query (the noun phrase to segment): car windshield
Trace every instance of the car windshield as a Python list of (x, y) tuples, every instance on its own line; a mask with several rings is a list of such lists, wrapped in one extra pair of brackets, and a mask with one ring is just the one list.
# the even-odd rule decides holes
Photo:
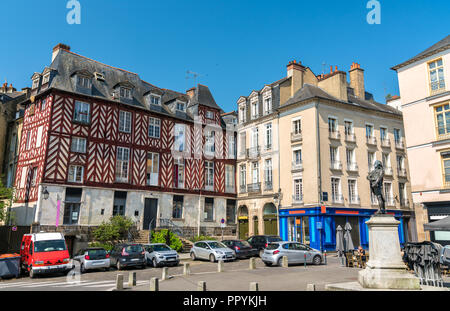
[(34, 251), (37, 252), (47, 252), (58, 251), (62, 251), (67, 250), (66, 245), (64, 240), (47, 240), (45, 241), (38, 241), (34, 242)]
[(136, 253), (141, 252), (143, 251), (142, 246), (138, 245), (130, 245), (125, 247), (125, 252), (130, 253)]
[(154, 245), (152, 246), (151, 246), (153, 250), (154, 251), (158, 252), (159, 251), (171, 251), (172, 249), (166, 245)]
[(223, 244), (224, 243), (217, 242), (209, 242), (208, 245), (213, 249), (223, 248), (227, 248), (228, 247)]
[(269, 250), (273, 250), (278, 248), (279, 246), (279, 244), (277, 243), (272, 243), (268, 245), (266, 249)]
[(268, 238), (268, 242), (276, 242), (281, 241), (283, 240), (279, 237), (273, 236), (269, 236)]
[(88, 250), (88, 255), (94, 257), (102, 257), (106, 256), (106, 251), (103, 249), (90, 249), (92, 250)]
[(251, 247), (251, 245), (246, 241), (237, 241), (236, 244), (237, 246), (244, 247)]

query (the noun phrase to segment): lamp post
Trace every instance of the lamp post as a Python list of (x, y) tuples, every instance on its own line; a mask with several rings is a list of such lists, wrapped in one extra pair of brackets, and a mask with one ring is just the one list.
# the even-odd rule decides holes
[(280, 228), (279, 215), (279, 211), (281, 206), (281, 202), (282, 196), (281, 189), (279, 189), (278, 194), (277, 192), (274, 196), (274, 202), (276, 206), (277, 212), (277, 222), (278, 236), (280, 236)]

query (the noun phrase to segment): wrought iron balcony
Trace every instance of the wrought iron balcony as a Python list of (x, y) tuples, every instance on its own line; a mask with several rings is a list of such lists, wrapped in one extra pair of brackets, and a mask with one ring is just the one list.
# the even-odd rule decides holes
[(330, 168), (333, 170), (342, 170), (342, 163), (339, 161), (332, 161), (330, 164)]
[(261, 184), (260, 182), (258, 183), (248, 184), (247, 187), (247, 191), (248, 193), (252, 193), (261, 192)]
[(388, 167), (384, 167), (384, 174), (387, 176), (391, 176), (393, 175), (393, 171), (392, 168), (387, 166)]
[(407, 177), (407, 172), (405, 168), (398, 168), (397, 173), (398, 171), (398, 176), (401, 177)]
[(260, 156), (260, 147), (258, 146), (256, 147), (248, 148), (247, 151), (247, 157), (250, 158), (256, 158)]
[(292, 171), (303, 170), (303, 166), (302, 161), (296, 162), (298, 161), (293, 161), (292, 164)]
[(400, 140), (395, 140), (395, 145), (396, 149), (403, 149), (405, 148), (404, 144), (404, 140), (402, 139), (398, 139)]
[(373, 145), (377, 145), (377, 140), (375, 136), (366, 136), (366, 140), (367, 144)]
[(268, 191), (273, 190), (273, 182), (271, 181), (266, 181), (264, 184), (265, 187), (264, 188), (265, 191)]
[(295, 204), (303, 204), (303, 195), (301, 194), (296, 194), (298, 195), (293, 195), (292, 198), (292, 203)]
[(302, 134), (301, 132), (297, 133), (291, 132), (291, 142), (295, 142), (302, 141)]
[(239, 193), (247, 193), (247, 189), (246, 185), (240, 185), (239, 189)]
[(390, 140), (387, 138), (383, 139), (381, 139), (381, 146), (384, 147), (390, 148), (391, 146)]
[(347, 163), (347, 171), (353, 172), (357, 172), (359, 169), (359, 168), (356, 162), (352, 163)]
[(340, 135), (339, 131), (329, 131), (329, 137), (330, 139), (334, 139), (339, 140), (341, 136)]
[(356, 137), (354, 133), (346, 133), (345, 137), (345, 141), (350, 142), (356, 142)]

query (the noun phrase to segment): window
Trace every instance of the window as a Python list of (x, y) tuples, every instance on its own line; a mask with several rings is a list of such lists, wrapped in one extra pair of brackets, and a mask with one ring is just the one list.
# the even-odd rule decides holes
[(176, 106), (176, 110), (180, 111), (185, 112), (185, 103), (177, 101)]
[(205, 161), (205, 189), (207, 190), (211, 190), (211, 192), (214, 188), (214, 164), (213, 162)]
[(232, 159), (236, 158), (236, 140), (234, 136), (230, 135), (228, 137), (228, 158)]
[(353, 123), (350, 121), (344, 121), (344, 126), (345, 134), (346, 136), (350, 136), (353, 135)]
[(268, 97), (264, 99), (264, 114), (266, 115), (272, 112), (272, 98), (270, 97)]
[(125, 111), (120, 111), (119, 114), (119, 131), (121, 132), (130, 133), (131, 131), (131, 112)]
[(31, 146), (30, 147), (31, 141), (31, 131), (27, 131), (26, 138), (26, 148), (24, 149), (29, 150)]
[(376, 160), (375, 153), (373, 152), (368, 152), (368, 163), (369, 171), (373, 169), (374, 168), (374, 164)]
[(227, 224), (234, 224), (236, 221), (236, 201), (234, 200), (227, 199), (226, 204), (226, 220)]
[(67, 188), (66, 191), (65, 202), (64, 206), (63, 225), (71, 225), (78, 224), (80, 211), (82, 192), (82, 188)]
[(342, 201), (341, 197), (340, 178), (331, 178), (332, 194), (332, 201), (335, 202), (340, 202)]
[(391, 168), (390, 158), (389, 154), (383, 153), (382, 156), (382, 160), (383, 166), (386, 170), (387, 169)]
[(214, 199), (212, 198), (205, 198), (204, 216), (204, 220), (207, 221), (214, 221)]
[(347, 165), (353, 164), (354, 162), (354, 149), (348, 149), (347, 147), (346, 152), (346, 157)]
[(301, 134), (301, 120), (299, 119), (297, 120), (296, 120), (292, 122), (293, 124), (293, 132), (295, 135), (300, 134)]
[(268, 150), (272, 148), (272, 125), (273, 124), (269, 123), (267, 124), (266, 125), (266, 137), (265, 146), (266, 150)]
[(336, 163), (340, 160), (339, 159), (338, 147), (334, 147), (330, 146), (330, 157), (331, 163)]
[(161, 97), (160, 96), (150, 95), (150, 103), (154, 105), (158, 105), (159, 106), (161, 104), (160, 99), (161, 101)]
[(42, 85), (43, 83), (43, 85), (49, 82), (50, 78), (50, 73), (46, 73), (43, 77)]
[(404, 157), (399, 155), (397, 155), (397, 166), (399, 170), (403, 170), (404, 168)]
[(270, 159), (266, 159), (265, 162), (265, 172), (264, 176), (265, 180), (265, 186), (267, 190), (273, 189), (272, 188), (273, 177), (272, 174), (272, 160)]
[(74, 116), (73, 120), (79, 122), (86, 124), (90, 123), (90, 106), (89, 104), (84, 102), (76, 101), (75, 103)]
[(444, 174), (444, 184), (447, 188), (450, 184), (450, 153), (448, 152), (442, 154), (442, 158)]
[(175, 219), (182, 219), (183, 217), (183, 201), (184, 197), (175, 195), (174, 197), (173, 195), (173, 205), (172, 218)]
[(252, 119), (258, 118), (258, 104), (257, 100), (256, 100), (251, 103), (251, 113)]
[(239, 138), (240, 136), (240, 155), (244, 155), (246, 150), (246, 132), (241, 132)]
[(184, 170), (185, 166), (184, 163), (184, 159), (180, 158), (174, 160), (174, 187), (177, 188), (184, 188)]
[(46, 106), (46, 99), (43, 99), (41, 103), (41, 111), (44, 111)]
[(235, 177), (234, 166), (232, 165), (225, 165), (225, 184), (227, 192), (234, 192), (235, 188)]
[(210, 110), (206, 111), (205, 115), (207, 119), (214, 119), (214, 112), (212, 111), (208, 111)]
[(334, 118), (328, 118), (328, 122), (329, 130), (330, 133), (335, 133), (337, 130), (337, 120)]
[(126, 202), (127, 196), (127, 192), (117, 191), (116, 190), (114, 194), (113, 211), (113, 216), (119, 215), (124, 216), (125, 214)]
[(302, 178), (295, 178), (294, 181), (294, 201), (303, 201), (303, 189)]
[(120, 87), (120, 97), (123, 98), (128, 99), (132, 99), (132, 90), (129, 88), (124, 87)]
[(32, 89), (35, 89), (39, 87), (39, 84), (40, 78), (37, 78), (33, 80), (32, 83)]
[[(240, 173), (239, 177), (240, 181), (240, 185), (241, 187), (245, 187), (246, 185), (246, 166), (245, 164), (240, 166)], [(449, 180), (450, 182), (450, 178), (449, 176)]]
[(399, 183), (399, 197), (400, 203), (402, 206), (406, 206), (407, 205), (406, 198), (406, 192), (405, 183)]
[(149, 152), (147, 156), (147, 185), (156, 186), (158, 185), (159, 169), (159, 154), (157, 153), (153, 153)]
[(239, 119), (240, 123), (242, 123), (246, 122), (246, 111), (245, 106), (241, 106), (243, 107), (240, 107), (239, 112)]
[(435, 107), (435, 111), (437, 127), (437, 131), (439, 136), (442, 136), (450, 133), (450, 107), (449, 103), (438, 107)]
[(78, 183), (82, 183), (83, 181), (84, 167), (82, 166), (75, 165), (71, 165), (69, 166), (68, 177), (68, 182)]
[(174, 130), (175, 132), (175, 139), (174, 146), (175, 150), (180, 152), (184, 151), (185, 139), (185, 125), (183, 124), (175, 124)]
[(128, 178), (129, 158), (129, 148), (119, 147), (117, 149), (116, 170), (116, 181), (119, 182), (128, 182)]
[(389, 182), (385, 182), (384, 185), (384, 190), (385, 200), (387, 205), (393, 205), (392, 187), (392, 184)]
[(300, 149), (296, 150), (294, 150), (293, 153), (293, 159), (294, 165), (301, 165), (302, 163), (302, 150)]
[[(380, 137), (381, 141), (385, 141), (387, 138), (387, 130), (386, 128), (380, 127)], [(394, 132), (395, 134), (395, 130), (394, 128)]]
[(431, 95), (438, 93), (445, 90), (444, 68), (442, 59), (439, 59), (432, 62), (428, 63), (429, 77), (430, 81), (430, 85)]
[(77, 75), (77, 85), (84, 88), (91, 88), (91, 79), (87, 77), (79, 75)]
[(31, 186), (34, 187), (36, 186), (37, 182), (37, 167), (34, 167), (31, 172)]
[(86, 153), (86, 139), (84, 138), (76, 137), (72, 137), (71, 148), (71, 152), (82, 153)]
[(366, 125), (366, 137), (368, 138), (372, 138), (373, 136), (373, 126), (371, 125)]
[(352, 203), (358, 203), (356, 180), (350, 179), (349, 178), (348, 182), (349, 202)]
[(401, 133), (400, 129), (394, 129), (394, 139), (396, 144), (400, 144), (401, 142)]
[(206, 131), (205, 136), (205, 152), (210, 154), (214, 154), (215, 150), (215, 132), (213, 131)]
[(258, 142), (259, 140), (259, 134), (258, 127), (254, 127), (253, 129), (252, 127), (251, 147), (253, 148), (257, 148), (259, 144)]
[(150, 117), (149, 120), (149, 124), (148, 133), (149, 137), (156, 138), (160, 138), (160, 133), (161, 123), (160, 119), (158, 119)]
[(252, 165), (252, 183), (254, 184), (258, 183), (260, 179), (259, 178), (259, 163), (257, 162), (253, 162)]

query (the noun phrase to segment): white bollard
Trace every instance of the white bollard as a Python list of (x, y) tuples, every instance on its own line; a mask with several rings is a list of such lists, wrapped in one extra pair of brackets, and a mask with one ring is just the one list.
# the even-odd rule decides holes
[(206, 291), (206, 282), (204, 281), (200, 281), (198, 282), (197, 291)]
[(136, 272), (131, 272), (129, 273), (128, 286), (131, 287), (136, 286)]
[(288, 266), (288, 258), (287, 256), (283, 256), (282, 259), (282, 267), (283, 267), (287, 268)]
[(259, 286), (257, 282), (251, 282), (250, 285), (250, 291), (259, 291)]
[(190, 264), (188, 263), (183, 263), (183, 275), (185, 275), (186, 276), (191, 274), (190, 268)]
[(118, 291), (122, 291), (123, 289), (123, 276), (122, 274), (118, 274), (116, 278), (116, 290)]
[(224, 264), (223, 260), (219, 260), (218, 263), (218, 271), (219, 273), (223, 272), (224, 268), (223, 264), (224, 266)]
[(257, 258), (251, 257), (249, 263), (249, 269), (251, 270), (256, 269), (256, 259)]
[(154, 277), (150, 279), (150, 291), (159, 291), (159, 279), (155, 277)]
[(163, 280), (163, 281), (167, 279), (168, 279), (168, 267), (163, 267), (162, 270), (162, 276), (161, 280)]
[(307, 284), (306, 292), (307, 291), (315, 291), (316, 289), (315, 284)]

